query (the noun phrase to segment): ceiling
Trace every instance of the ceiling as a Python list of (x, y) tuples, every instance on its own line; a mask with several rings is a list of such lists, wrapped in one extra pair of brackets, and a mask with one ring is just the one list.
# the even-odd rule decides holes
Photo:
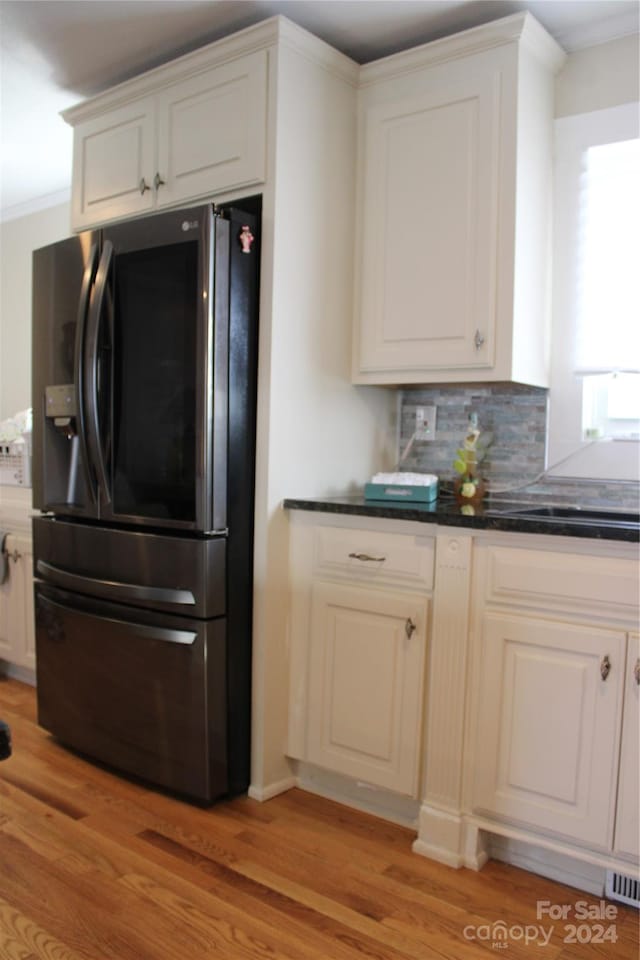
[(638, 31), (640, 4), (635, 0), (444, 0), (183, 0), (0, 0), (0, 191), (1, 219), (14, 216), (66, 197), (71, 177), (71, 130), (58, 115), (62, 109), (137, 74), (275, 14), (283, 14), (361, 63), (517, 12), (529, 9), (568, 52)]

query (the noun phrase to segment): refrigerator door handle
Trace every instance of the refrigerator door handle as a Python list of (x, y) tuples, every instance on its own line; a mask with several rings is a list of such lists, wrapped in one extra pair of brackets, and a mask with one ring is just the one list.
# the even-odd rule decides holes
[[(197, 638), (197, 633), (193, 631), (182, 630), (151, 626), (130, 621), (125, 621), (115, 617), (109, 617), (95, 613), (89, 613), (92, 618), (126, 626), (130, 634), (146, 638), (179, 644), (190, 645), (194, 643)], [(52, 600), (42, 594), (38, 594), (38, 603), (72, 613), (82, 612), (72, 606)]]
[(90, 593), (95, 596), (116, 601), (130, 602), (134, 600), (148, 601), (154, 603), (167, 603), (191, 606), (195, 605), (195, 597), (191, 591), (172, 588), (164, 588), (97, 579), (73, 573), (39, 559), (36, 563), (36, 571), (49, 582), (64, 588)]
[(87, 426), (87, 438), (92, 462), (96, 471), (98, 483), (102, 491), (106, 503), (111, 503), (111, 495), (103, 453), (98, 407), (99, 399), (98, 362), (99, 336), (109, 272), (113, 256), (113, 244), (107, 240), (104, 245), (97, 272), (95, 284), (90, 306), (84, 356), (84, 380), (86, 388)]
[(79, 300), (74, 355), (74, 373), (77, 419), (77, 434), (81, 450), (83, 467), (87, 488), (91, 499), (95, 504), (97, 496), (94, 477), (90, 471), (86, 430), (86, 415), (84, 397), (84, 369), (83, 358), (90, 292), (95, 280), (98, 262), (98, 244), (92, 243), (83, 276)]

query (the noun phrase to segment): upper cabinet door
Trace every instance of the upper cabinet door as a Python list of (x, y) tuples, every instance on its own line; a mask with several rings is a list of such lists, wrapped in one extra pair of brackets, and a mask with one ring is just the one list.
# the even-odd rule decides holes
[(359, 96), (359, 140), (356, 302), (353, 365), (354, 383), (373, 384), (510, 381), (539, 386), (548, 386), (548, 292), (554, 77), (565, 56), (553, 39), (530, 17), (500, 21), (363, 66)]
[(359, 371), (367, 375), (382, 371), (430, 371), (445, 367), (486, 368), (493, 365), (496, 282), (497, 189), (500, 74), (495, 74), (424, 94), (415, 99), (372, 107), (366, 112), (364, 142), (364, 190), (360, 237), (361, 253)]
[(163, 206), (260, 182), (265, 180), (267, 76), (267, 52), (261, 51), (213, 68), (170, 86), (158, 94), (158, 157), (156, 174), (157, 204)]
[(154, 174), (155, 138), (154, 98), (141, 99), (79, 124), (74, 131), (74, 172), (72, 198), (72, 220), (74, 229), (81, 229), (112, 219), (144, 213), (154, 206), (153, 178)]

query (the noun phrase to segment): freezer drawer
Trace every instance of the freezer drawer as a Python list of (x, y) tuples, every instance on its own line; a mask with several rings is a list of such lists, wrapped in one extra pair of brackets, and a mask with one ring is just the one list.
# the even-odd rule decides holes
[(228, 791), (228, 761), (225, 618), (203, 621), (149, 612), (86, 597), (43, 584), (35, 584), (38, 721), (65, 744), (97, 760), (200, 802), (208, 803)]
[(188, 617), (205, 619), (222, 616), (226, 611), (226, 567), (227, 541), (225, 537), (195, 538), (85, 524), (51, 517), (37, 517), (33, 519), (34, 576), (62, 589), (113, 602), (149, 608)]

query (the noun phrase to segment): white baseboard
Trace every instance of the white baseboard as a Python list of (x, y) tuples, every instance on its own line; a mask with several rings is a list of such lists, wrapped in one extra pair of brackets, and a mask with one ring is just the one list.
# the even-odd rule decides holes
[(36, 675), (35, 670), (25, 667), (15, 665), (6, 661), (0, 660), (0, 674), (19, 681), (34, 687), (36, 686)]
[(248, 791), (248, 796), (260, 802), (264, 802), (297, 786), (297, 777), (287, 777), (277, 782), (261, 787), (250, 785)]
[(602, 867), (579, 860), (554, 851), (538, 847), (533, 844), (504, 836), (491, 835), (488, 846), (490, 857), (599, 897), (604, 895), (606, 870)]
[(464, 858), (459, 854), (452, 853), (444, 848), (433, 845), (417, 838), (412, 845), (412, 851), (416, 854), (438, 862), (450, 867), (458, 869), (464, 866)]
[(417, 821), (419, 810), (418, 801), (396, 794), (390, 791), (319, 768), (307, 763), (299, 761), (297, 765), (297, 783), (300, 788), (306, 791), (411, 829), (417, 829)]

